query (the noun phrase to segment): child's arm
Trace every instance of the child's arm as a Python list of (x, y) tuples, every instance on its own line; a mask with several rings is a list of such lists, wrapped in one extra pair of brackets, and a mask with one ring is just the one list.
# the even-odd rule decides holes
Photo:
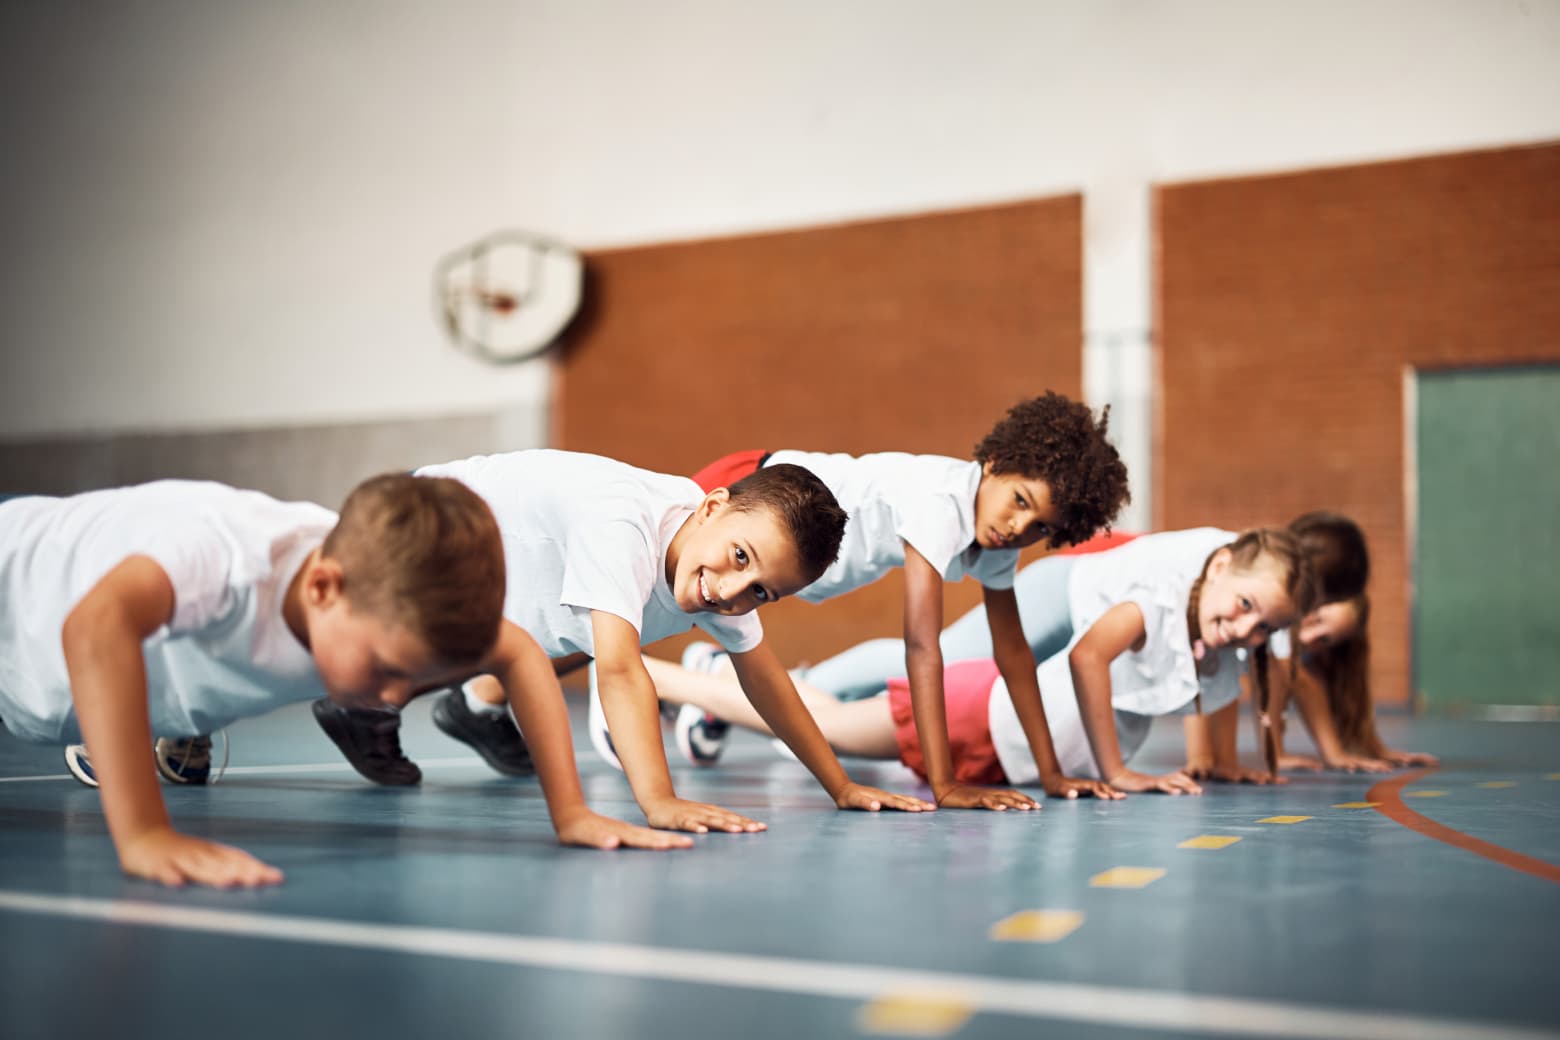
[(705, 833), (712, 829), (735, 833), (765, 830), (765, 825), (711, 804), (682, 800), (675, 796), (665, 755), (660, 726), (656, 690), (641, 657), (639, 633), (627, 620), (605, 611), (591, 611), (598, 690), (613, 743), (637, 801), (651, 827)]
[(1039, 689), (1033, 653), (1024, 634), (1016, 596), (1012, 589), (1000, 590), (985, 588), (984, 596), (996, 663), (1009, 692), (1017, 716), (1037, 765), (1043, 790), (1051, 796), (1075, 798), (1081, 794), (1112, 799), (1125, 797), (1104, 782), (1063, 776), (1054, 748)]
[(940, 639), (943, 620), (943, 580), (941, 574), (909, 542), (905, 542), (905, 580), (904, 631), (907, 670), (914, 721), (922, 748), (928, 780), (937, 805), (950, 808), (1027, 809), (1036, 807), (1033, 800), (1017, 791), (985, 788), (958, 782), (955, 777), (947, 726)]
[(100, 783), (103, 812), (124, 872), (175, 887), (191, 881), (221, 887), (250, 887), (281, 882), (283, 873), (238, 849), (179, 834), (172, 828), (153, 768), (146, 671), (141, 643), (174, 616), (175, 593), (165, 570), (148, 556), (130, 556), (101, 579), (72, 610), (62, 626), (61, 637), (77, 718)]
[(790, 748), (818, 780), (839, 808), (875, 811), (884, 808), (915, 812), (936, 809), (934, 805), (913, 797), (895, 794), (855, 783), (848, 777), (816, 722), (797, 692), (793, 679), (764, 642), (750, 651), (731, 655), (731, 660), (744, 692), (769, 729)]
[[(1378, 758), (1353, 754), (1344, 749), (1335, 724), (1324, 686), (1303, 667), (1297, 669), (1291, 682), (1289, 663), (1274, 662), (1277, 667), (1270, 666), (1270, 680), (1274, 672), (1283, 672), (1286, 692), (1292, 692), (1325, 768), (1350, 772), (1386, 772), (1391, 770), (1391, 763)], [(1307, 768), (1313, 760), (1307, 760), (1300, 756), (1289, 756), (1286, 763), (1292, 767)], [(1282, 703), (1275, 703), (1275, 713), (1282, 710)]]
[(1206, 778), (1224, 782), (1267, 784), (1288, 782), (1280, 777), (1274, 777), (1265, 770), (1250, 769), (1240, 765), (1237, 748), (1237, 730), (1239, 722), (1239, 701), (1235, 700), (1214, 713), (1189, 715), (1184, 719), (1188, 764), (1182, 770), (1189, 776), (1199, 779)]
[(1110, 664), (1119, 655), (1140, 644), (1147, 634), (1141, 610), (1128, 601), (1112, 607), (1095, 623), (1069, 653), (1069, 662), (1082, 721), (1101, 776), (1115, 789), (1132, 792), (1153, 791), (1200, 794), (1201, 787), (1180, 771), (1157, 777), (1135, 772), (1126, 768), (1121, 755), (1111, 698)]
[(506, 619), (498, 643), (490, 659), (490, 670), (499, 678), (534, 761), (553, 825), (561, 843), (609, 849), (621, 846), (659, 849), (689, 847), (693, 842), (687, 837), (632, 825), (594, 813), (586, 806), (578, 777), (567, 710), (552, 662), (528, 633)]

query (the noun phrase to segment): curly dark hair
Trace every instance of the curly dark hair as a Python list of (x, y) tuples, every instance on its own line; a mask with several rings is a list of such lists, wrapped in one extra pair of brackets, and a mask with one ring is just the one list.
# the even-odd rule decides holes
[(998, 474), (1016, 474), (1046, 482), (1058, 516), (1051, 543), (1058, 548), (1083, 542), (1096, 533), (1106, 531), (1123, 505), (1130, 500), (1126, 468), (1107, 436), (1109, 406), (1096, 417), (1088, 406), (1048, 390), (1043, 395), (1018, 402), (974, 448), (974, 458)]

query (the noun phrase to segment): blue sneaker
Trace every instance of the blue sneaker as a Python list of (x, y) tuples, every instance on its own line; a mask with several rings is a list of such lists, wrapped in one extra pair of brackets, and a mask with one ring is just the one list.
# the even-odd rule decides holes
[[(158, 738), (154, 745), (154, 762), (158, 773), (166, 782), (187, 785), (204, 785), (210, 782), (212, 740), (208, 735), (190, 738)], [(72, 775), (84, 785), (95, 788), (100, 787), (87, 748), (82, 743), (66, 746), (64, 753), (65, 762)]]
[(155, 762), (158, 773), (166, 781), (173, 784), (206, 785), (210, 779), (212, 739), (209, 735), (187, 738), (158, 738), (155, 743)]
[(94, 788), (99, 787), (99, 783), (93, 770), (87, 750), (84, 744), (67, 745), (64, 751), (64, 760), (71, 774), (83, 785)]

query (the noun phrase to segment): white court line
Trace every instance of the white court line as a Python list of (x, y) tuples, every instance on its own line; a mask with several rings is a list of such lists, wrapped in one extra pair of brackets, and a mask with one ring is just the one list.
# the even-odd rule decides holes
[(1191, 1033), (1296, 1038), (1369, 1038), (1373, 1040), (1537, 1040), (1554, 1032), (1466, 1020), (1438, 1020), (1386, 1012), (1346, 1011), (1267, 1001), (1080, 984), (1011, 980), (979, 976), (750, 955), (676, 949), (228, 911), (150, 903), (55, 896), (0, 890), (0, 909), (152, 927), (525, 966), (539, 968), (866, 1001), (892, 994), (957, 1001), (979, 1011), (1049, 1020), (1057, 1019)]
[[(355, 772), (351, 765), (343, 761), (326, 763), (237, 767), (230, 767), (225, 770), (225, 775), (250, 775), (291, 774), (322, 771), (331, 772)], [(462, 765), (483, 765), (479, 757), (454, 757), (456, 758), (418, 759), (418, 765), (423, 768)], [(9, 777), (0, 777), (0, 783), (13, 783), (70, 780), (76, 779), (70, 774), (61, 774)]]

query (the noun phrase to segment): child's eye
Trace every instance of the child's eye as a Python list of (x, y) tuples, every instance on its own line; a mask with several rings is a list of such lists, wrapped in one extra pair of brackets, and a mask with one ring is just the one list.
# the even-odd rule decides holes
[(1242, 609), (1248, 611), (1254, 608), (1252, 602), (1248, 597), (1239, 597), (1239, 603)]
[(767, 589), (760, 586), (754, 586), (755, 597), (761, 602), (770, 602), (771, 596)]
[(1020, 508), (1027, 508), (1027, 503), (1023, 495), (1015, 492), (1015, 501)]
[(748, 563), (748, 556), (745, 550), (740, 547), (735, 547), (735, 558), (738, 564), (744, 566)]

